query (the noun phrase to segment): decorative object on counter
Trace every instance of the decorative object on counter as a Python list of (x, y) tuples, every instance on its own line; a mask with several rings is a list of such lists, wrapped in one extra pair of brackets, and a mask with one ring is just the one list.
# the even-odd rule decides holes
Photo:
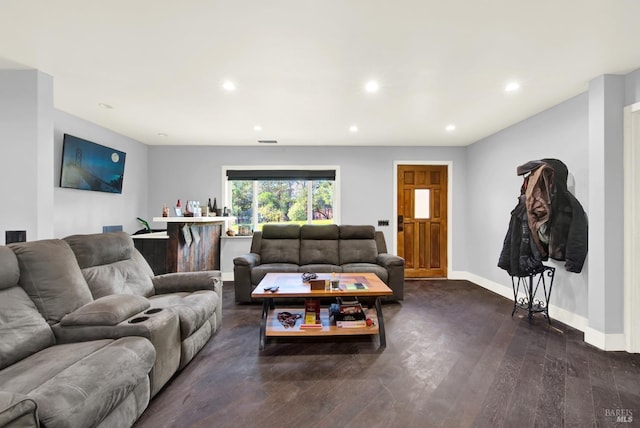
[(202, 210), (199, 201), (188, 200), (187, 202), (186, 209), (184, 216), (187, 217), (201, 217), (202, 215)]
[(168, 217), (169, 215), (169, 210), (166, 204), (163, 204), (162, 213), (162, 217)]
[(236, 236), (235, 231), (230, 228), (228, 228), (226, 232), (227, 235), (230, 236)]
[(223, 209), (222, 216), (229, 216), (229, 212), (226, 206)]
[(247, 225), (238, 225), (238, 235), (241, 236), (251, 236), (252, 234), (251, 226)]
[(214, 196), (214, 201), (212, 205), (210, 197), (208, 203), (209, 207), (209, 211), (210, 215), (214, 216), (218, 215), (217, 202), (216, 198)]
[(181, 217), (182, 215), (182, 204), (180, 199), (178, 199), (175, 207), (174, 208), (174, 215), (177, 217)]

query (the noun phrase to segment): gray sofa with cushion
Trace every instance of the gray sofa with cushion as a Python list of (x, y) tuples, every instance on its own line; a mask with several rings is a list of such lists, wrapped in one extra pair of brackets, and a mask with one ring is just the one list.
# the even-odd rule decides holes
[(124, 232), (83, 235), (75, 235), (64, 238), (74, 253), (92, 295), (96, 299), (114, 295), (126, 295), (130, 298), (138, 297), (149, 302), (151, 308), (170, 308), (177, 313), (179, 322), (180, 359), (179, 368), (183, 368), (197, 353), (217, 330), (222, 320), (222, 284), (220, 271), (210, 271), (171, 273), (155, 276), (148, 263), (135, 247), (131, 236)]
[(131, 426), (146, 407), (149, 401), (175, 373), (192, 359), (220, 325), (221, 285), (219, 272), (180, 273), (155, 276), (144, 259), (135, 249), (130, 236), (121, 232), (44, 240), (0, 246), (0, 426), (82, 427), (86, 426), (117, 427)]
[(250, 253), (234, 258), (234, 280), (235, 302), (240, 303), (251, 301), (251, 293), (268, 272), (312, 272), (316, 273), (339, 272), (365, 272), (374, 273), (394, 291), (389, 300), (402, 300), (404, 292), (404, 259), (388, 253), (383, 233), (368, 225), (302, 225), (288, 224), (284, 225), (266, 224), (261, 231), (254, 232)]
[[(156, 352), (151, 342), (143, 337), (130, 336), (119, 338), (107, 338), (62, 344), (58, 342), (52, 327), (63, 312), (72, 312), (83, 305), (79, 298), (71, 298), (72, 291), (61, 296), (44, 286), (38, 296), (29, 295), (23, 286), (29, 279), (16, 255), (9, 247), (0, 247), (0, 426), (23, 427), (87, 427), (91, 426), (110, 427), (131, 426), (147, 406), (150, 398), (150, 384), (149, 375), (156, 358)], [(51, 273), (59, 273), (57, 280), (62, 281), (73, 291), (74, 285), (61, 269)]]

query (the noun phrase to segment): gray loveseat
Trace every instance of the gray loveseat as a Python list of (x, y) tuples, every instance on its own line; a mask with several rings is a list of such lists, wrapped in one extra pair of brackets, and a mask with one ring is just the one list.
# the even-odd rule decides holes
[[(66, 240), (52, 239), (0, 246), (0, 426), (90, 427), (130, 427), (142, 413), (151, 399), (169, 379), (195, 355), (219, 325), (221, 284), (219, 272), (196, 272), (155, 277), (126, 234), (98, 234), (69, 237), (77, 254)], [(89, 282), (102, 291), (100, 296), (94, 295)], [(80, 269), (79, 261), (88, 267)]]
[(402, 300), (404, 293), (404, 259), (388, 253), (383, 233), (368, 225), (276, 225), (266, 224), (262, 230), (254, 233), (251, 245), (250, 253), (234, 258), (234, 287), (236, 303), (250, 302), (252, 291), (268, 272), (312, 272), (316, 273), (339, 272), (365, 272), (374, 273), (394, 291), (389, 300)]

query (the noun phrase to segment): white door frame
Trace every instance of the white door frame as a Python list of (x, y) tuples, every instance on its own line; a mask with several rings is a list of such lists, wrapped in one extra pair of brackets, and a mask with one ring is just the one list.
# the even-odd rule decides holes
[(397, 210), (397, 178), (399, 165), (446, 165), (448, 174), (447, 195), (447, 278), (451, 278), (453, 260), (452, 256), (453, 252), (453, 244), (452, 235), (453, 223), (452, 216), (453, 210), (452, 203), (453, 199), (452, 195), (453, 187), (453, 161), (418, 161), (414, 160), (406, 161), (399, 161), (394, 161), (393, 190), (393, 219), (392, 224), (393, 228), (392, 239), (392, 244), (393, 254), (398, 254), (397, 241), (397, 234), (398, 226), (397, 221), (398, 217)]
[(640, 102), (625, 107), (624, 112), (624, 331), (626, 351), (636, 353), (640, 352), (640, 293), (640, 247), (640, 199), (639, 195), (640, 189)]

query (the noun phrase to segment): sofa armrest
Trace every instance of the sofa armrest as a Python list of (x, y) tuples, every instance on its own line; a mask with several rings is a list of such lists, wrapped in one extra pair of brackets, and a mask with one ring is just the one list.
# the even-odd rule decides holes
[(400, 266), (404, 267), (405, 263), (404, 259), (398, 256), (386, 253), (380, 253), (377, 257), (377, 264), (386, 267), (396, 266)]
[(220, 295), (222, 286), (221, 275), (220, 271), (200, 271), (196, 272), (179, 272), (160, 275), (153, 277), (153, 281), (154, 289), (156, 294), (165, 294), (179, 292), (192, 292), (202, 290), (212, 290)]
[(114, 294), (97, 299), (87, 304), (64, 316), (60, 322), (61, 326), (113, 326), (118, 324), (130, 317), (149, 308), (150, 304), (149, 300), (141, 296), (121, 294)]
[(156, 361), (150, 375), (152, 397), (156, 394), (169, 380), (179, 368), (181, 353), (181, 345), (180, 328), (178, 314), (173, 308), (150, 308), (134, 314), (116, 325), (82, 325), (78, 324), (62, 326), (62, 322), (52, 325), (51, 328), (56, 338), (56, 343), (60, 344), (82, 342), (94, 340), (112, 339), (114, 340), (125, 337), (134, 336), (144, 337), (152, 343), (156, 352)]
[(260, 254), (254, 253), (248, 253), (237, 257), (233, 259), (234, 266), (246, 266), (250, 268), (260, 265), (261, 261), (260, 258)]
[(251, 270), (262, 262), (259, 254), (251, 252), (234, 258), (234, 285), (235, 303), (245, 303), (251, 301), (251, 293), (253, 289), (251, 279)]
[(379, 253), (377, 259), (377, 263), (385, 268), (388, 273), (388, 286), (392, 289), (393, 294), (389, 299), (398, 301), (404, 299), (404, 272), (405, 260), (401, 257), (386, 253)]
[(3, 391), (0, 391), (0, 427), (17, 427), (15, 428), (39, 427), (39, 422), (37, 416), (37, 405), (35, 401), (27, 396), (21, 394)]

